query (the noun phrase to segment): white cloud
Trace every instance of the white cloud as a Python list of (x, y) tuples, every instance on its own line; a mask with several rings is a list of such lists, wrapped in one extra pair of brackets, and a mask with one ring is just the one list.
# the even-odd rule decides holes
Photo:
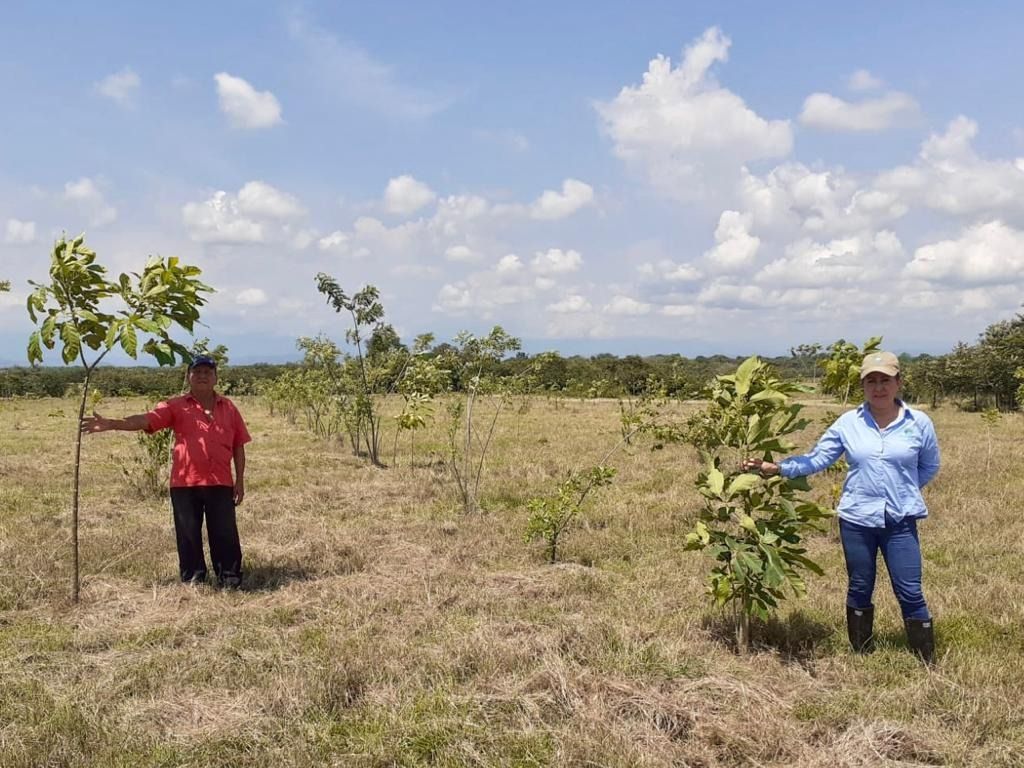
[(216, 83), (220, 108), (234, 127), (244, 129), (258, 129), (270, 127), (282, 122), (281, 107), (276, 97), (269, 91), (257, 91), (244, 79), (222, 72), (214, 76)]
[(970, 227), (957, 239), (941, 241), (919, 247), (904, 271), (907, 277), (934, 282), (968, 286), (1011, 284), (1021, 285), (1024, 281), (1024, 232), (1012, 228), (999, 221), (992, 221), (987, 223)]
[(240, 291), (236, 297), (236, 303), (245, 306), (258, 306), (266, 304), (268, 300), (266, 293), (262, 289), (256, 288), (251, 288)]
[(760, 246), (760, 238), (749, 234), (753, 216), (749, 214), (742, 214), (738, 211), (726, 210), (721, 215), (715, 233), (716, 246), (704, 254), (704, 258), (718, 271), (730, 271), (746, 269), (753, 263)]
[(238, 208), (244, 215), (260, 218), (266, 218), (288, 220), (304, 215), (305, 211), (296, 198), (280, 191), (272, 186), (261, 181), (250, 181), (244, 185), (238, 194)]
[(617, 295), (612, 298), (610, 302), (604, 306), (603, 311), (608, 314), (627, 316), (640, 316), (649, 314), (652, 308), (651, 304), (639, 301), (630, 297), (621, 295)]
[(883, 81), (876, 77), (866, 69), (859, 69), (852, 73), (848, 80), (848, 86), (851, 90), (858, 91), (866, 91), (879, 89), (884, 85)]
[(918, 159), (913, 165), (900, 166), (879, 175), (875, 182), (876, 189), (896, 194), (904, 202), (920, 204), (937, 211), (956, 216), (978, 216), (1003, 219), (1015, 224), (1024, 225), (1024, 164), (1019, 160), (987, 160), (978, 155), (971, 144), (978, 131), (977, 123), (961, 115), (953, 120), (944, 134), (933, 134), (922, 145)]
[(918, 114), (918, 104), (905, 93), (891, 92), (879, 97), (867, 99), (857, 102), (849, 102), (827, 93), (814, 93), (806, 98), (800, 118), (800, 123), (820, 130), (842, 132), (878, 132), (886, 130), (899, 122)]
[(94, 85), (96, 91), (103, 96), (112, 100), (122, 106), (131, 106), (141, 85), (141, 78), (129, 66), (119, 72), (109, 75)]
[(335, 231), (317, 240), (318, 249), (325, 251), (333, 250), (334, 251), (347, 251), (350, 241), (350, 237), (345, 233), (341, 231)]
[(509, 254), (502, 257), (497, 263), (496, 270), (497, 274), (510, 274), (522, 272), (524, 266), (522, 262), (516, 254)]
[(671, 260), (665, 259), (656, 263), (646, 262), (637, 267), (637, 270), (644, 279), (656, 281), (665, 281), (671, 283), (693, 283), (703, 278), (703, 272), (692, 264), (688, 263), (679, 264)]
[(7, 220), (5, 230), (5, 242), (12, 244), (28, 244), (35, 241), (36, 233), (36, 224), (32, 221), (23, 221), (12, 218)]
[(606, 131), (613, 141), (616, 155), (645, 173), (653, 184), (671, 197), (687, 200), (701, 197), (711, 189), (730, 188), (742, 165), (752, 160), (785, 156), (792, 150), (793, 136), (788, 120), (765, 120), (749, 108), (739, 96), (717, 84), (710, 72), (713, 63), (727, 61), (730, 42), (717, 28), (710, 28), (686, 50), (682, 64), (674, 69), (669, 59), (660, 55), (650, 63), (641, 85), (624, 87), (613, 101), (596, 105)]
[(823, 243), (804, 238), (787, 246), (784, 257), (773, 260), (756, 274), (756, 282), (788, 287), (822, 287), (839, 288), (852, 284), (896, 280), (905, 260), (905, 253), (899, 238), (889, 230), (876, 233), (864, 233)]
[(592, 307), (589, 301), (579, 294), (570, 294), (558, 301), (547, 305), (546, 309), (551, 312), (562, 314), (576, 313), (590, 311)]
[(103, 194), (99, 187), (91, 178), (83, 177), (75, 181), (66, 183), (64, 189), (64, 199), (72, 203), (89, 217), (89, 225), (93, 227), (102, 227), (115, 221), (117, 217), (117, 209), (107, 203)]
[(466, 245), (459, 244), (447, 247), (445, 251), (445, 259), (452, 262), (472, 262), (479, 261), (481, 257)]
[(409, 175), (403, 175), (389, 180), (384, 195), (384, 204), (387, 211), (394, 214), (407, 215), (413, 213), (432, 202), (436, 199), (436, 195), (430, 187)]
[(264, 241), (264, 233), (262, 224), (246, 217), (240, 211), (237, 199), (224, 191), (216, 191), (211, 198), (199, 203), (191, 202), (184, 205), (182, 210), (183, 220), (192, 240), (199, 242), (227, 244), (260, 243)]
[(659, 314), (668, 317), (694, 317), (699, 311), (698, 307), (691, 305), (665, 305), (658, 310)]
[(530, 207), (530, 214), (532, 218), (542, 220), (556, 220), (570, 216), (581, 208), (591, 203), (593, 199), (593, 190), (591, 186), (581, 181), (569, 178), (564, 181), (561, 192), (546, 190)]
[(560, 249), (555, 248), (542, 252), (537, 252), (531, 263), (531, 268), (534, 273), (542, 275), (562, 274), (576, 271), (582, 266), (583, 260), (581, 254), (574, 250), (564, 251)]
[(182, 209), (183, 221), (191, 239), (198, 242), (225, 244), (237, 244), (271, 242), (284, 242), (298, 249), (306, 248), (315, 237), (309, 230), (300, 230), (296, 233), (290, 223), (304, 216), (306, 211), (296, 198), (262, 181), (249, 181), (235, 195), (220, 189), (205, 201), (186, 203)]

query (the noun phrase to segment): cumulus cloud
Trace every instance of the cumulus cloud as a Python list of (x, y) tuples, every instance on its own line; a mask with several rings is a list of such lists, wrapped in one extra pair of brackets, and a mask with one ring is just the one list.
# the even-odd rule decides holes
[(960, 237), (920, 246), (904, 271), (907, 277), (934, 282), (967, 286), (994, 285), (1005, 283), (1020, 284), (1024, 279), (1024, 233), (997, 220), (967, 228)]
[(718, 271), (734, 271), (748, 268), (753, 262), (760, 246), (760, 238), (749, 234), (753, 216), (749, 214), (743, 214), (737, 211), (727, 210), (721, 214), (715, 233), (716, 246), (704, 254), (704, 258)]
[(11, 244), (29, 244), (35, 241), (36, 233), (36, 224), (32, 221), (23, 221), (13, 218), (7, 220), (5, 228), (5, 242)]
[(591, 311), (592, 307), (589, 301), (579, 294), (570, 294), (558, 301), (547, 305), (546, 309), (551, 312), (562, 314), (567, 314)]
[(626, 316), (640, 316), (650, 314), (652, 307), (650, 303), (642, 302), (630, 297), (622, 295), (616, 295), (604, 306), (603, 311), (608, 314)]
[(214, 76), (217, 89), (220, 108), (234, 127), (242, 129), (258, 129), (267, 128), (283, 122), (281, 115), (281, 106), (274, 94), (269, 91), (258, 91), (244, 79), (222, 72)]
[(671, 283), (691, 283), (701, 280), (704, 276), (702, 271), (690, 263), (677, 263), (671, 260), (665, 259), (656, 263), (646, 262), (636, 268), (643, 279), (653, 281), (665, 281)]
[(799, 120), (803, 124), (820, 130), (840, 132), (878, 132), (886, 130), (899, 122), (918, 114), (917, 102), (905, 93), (891, 92), (879, 97), (866, 99), (858, 102), (850, 102), (827, 93), (813, 93), (806, 98)]
[(236, 303), (245, 306), (260, 306), (266, 304), (268, 300), (266, 292), (259, 288), (250, 288), (240, 291), (236, 297)]
[(614, 151), (621, 159), (645, 173), (653, 184), (670, 196), (685, 200), (700, 197), (710, 188), (730, 185), (743, 164), (753, 160), (786, 156), (793, 146), (792, 128), (787, 120), (766, 120), (750, 109), (740, 97), (719, 85), (710, 73), (713, 64), (726, 61), (731, 41), (716, 28), (710, 28), (686, 50), (681, 64), (674, 68), (668, 58), (659, 56), (650, 62), (641, 85), (624, 87), (613, 101), (596, 105), (605, 130), (614, 143)]
[(521, 272), (525, 266), (516, 254), (509, 254), (502, 257), (497, 263), (496, 270), (497, 274), (513, 274)]
[(570, 216), (581, 208), (591, 203), (593, 199), (593, 190), (591, 186), (581, 181), (572, 178), (564, 180), (561, 192), (547, 190), (530, 206), (530, 214), (532, 218), (542, 220), (553, 220), (562, 219)]
[(243, 214), (254, 217), (288, 220), (304, 215), (305, 211), (296, 198), (280, 191), (265, 182), (259, 181), (250, 181), (244, 185), (238, 194), (238, 207)]
[(771, 261), (754, 276), (757, 282), (783, 286), (818, 287), (839, 287), (851, 284), (897, 279), (905, 261), (904, 249), (898, 237), (891, 230), (875, 233), (867, 232), (856, 236), (821, 242), (803, 238), (787, 246), (783, 257)]
[(100, 188), (95, 181), (87, 177), (83, 177), (75, 181), (66, 183), (64, 189), (64, 199), (72, 204), (88, 216), (90, 227), (102, 227), (115, 221), (117, 217), (117, 212), (116, 208), (108, 204)]
[(390, 213), (405, 215), (411, 214), (432, 202), (436, 199), (436, 195), (430, 187), (409, 175), (402, 175), (398, 177), (390, 179), (384, 192), (384, 201), (385, 209)]
[(1020, 158), (1013, 160), (990, 160), (980, 157), (972, 146), (978, 131), (977, 123), (960, 115), (950, 123), (944, 133), (931, 135), (922, 145), (917, 161), (913, 164), (900, 166), (879, 175), (874, 184), (875, 189), (895, 194), (908, 203), (923, 205), (933, 210), (956, 216), (981, 216), (1001, 219), (1024, 225), (1024, 161)]
[(542, 252), (537, 252), (531, 262), (531, 268), (535, 274), (545, 275), (562, 274), (576, 271), (582, 266), (583, 262), (581, 254), (574, 250), (564, 251), (560, 249), (555, 248)]
[(884, 84), (880, 79), (876, 77), (869, 71), (865, 69), (858, 69), (850, 75), (847, 83), (849, 88), (854, 91), (865, 91), (880, 89)]
[[(295, 244), (296, 237), (287, 223), (305, 215), (305, 210), (296, 198), (262, 181), (250, 181), (235, 195), (220, 189), (203, 202), (187, 202), (182, 209), (183, 221), (192, 240), (199, 242), (225, 244), (261, 243), (268, 241), (286, 241)], [(313, 238), (308, 232), (299, 231), (300, 247), (305, 247)]]
[(129, 67), (107, 76), (94, 85), (95, 90), (101, 95), (112, 100), (122, 106), (131, 106), (141, 85), (141, 77)]
[(482, 257), (464, 244), (450, 246), (445, 249), (445, 260), (453, 262), (472, 262), (477, 261)]

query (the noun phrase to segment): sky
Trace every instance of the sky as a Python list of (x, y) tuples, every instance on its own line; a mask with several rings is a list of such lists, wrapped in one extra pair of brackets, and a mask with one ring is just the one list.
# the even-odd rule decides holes
[(0, 12), (0, 278), (12, 281), (11, 293), (0, 293), (0, 365), (23, 364), (31, 324), (24, 307), (29, 280), (45, 281), (54, 240), (81, 233), (113, 275), (141, 270), (149, 255), (178, 256), (214, 287), (196, 335), (227, 345), (234, 363), (296, 359), (296, 338), (324, 333), (341, 343), (347, 326), (316, 291), (316, 273), (330, 273), (350, 294), (368, 283), (379, 288), (387, 319), (406, 340), (426, 331), (445, 341), (463, 329), (482, 335), (499, 323), (531, 352), (780, 355), (799, 344), (881, 336), (892, 351), (942, 353), (1020, 311), (1024, 285), (1024, 102), (1020, 98), (1024, 9), (1012, 2), (809, 3), (699, 2), (287, 2), (150, 3), (12, 0)]

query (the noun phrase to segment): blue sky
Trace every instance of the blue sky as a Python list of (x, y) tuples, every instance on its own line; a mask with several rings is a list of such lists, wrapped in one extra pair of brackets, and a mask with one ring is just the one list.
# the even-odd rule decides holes
[(82, 231), (113, 272), (138, 270), (148, 253), (175, 254), (199, 266), (218, 292), (204, 312), (201, 334), (228, 345), (236, 361), (293, 357), (295, 338), (324, 331), (340, 340), (344, 329), (315, 291), (314, 275), (325, 270), (351, 291), (368, 282), (380, 287), (388, 318), (406, 339), (428, 330), (446, 339), (463, 328), (482, 333), (498, 322), (534, 350), (784, 354), (796, 343), (882, 335), (895, 351), (942, 352), (1019, 310), (1024, 282), (1024, 112), (1019, 95), (1021, 10), (1014, 3), (780, 4), (769, 13), (758, 3), (386, 3), (12, 3), (5, 4), (0, 41), (0, 277), (12, 280), (13, 292), (0, 295), (0, 363), (20, 363), (31, 327), (23, 308), (27, 279), (44, 279), (53, 238)]

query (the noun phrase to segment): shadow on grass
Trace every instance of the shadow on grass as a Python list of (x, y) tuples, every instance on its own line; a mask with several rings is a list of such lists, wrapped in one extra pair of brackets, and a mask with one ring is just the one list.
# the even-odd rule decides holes
[[(799, 610), (782, 618), (772, 617), (767, 621), (754, 618), (751, 622), (751, 644), (753, 650), (775, 650), (784, 662), (803, 664), (828, 653), (833, 640), (834, 631), (833, 627)], [(702, 627), (717, 641), (736, 652), (737, 648), (736, 626), (732, 615), (720, 614), (706, 615), (702, 618)]]
[(311, 580), (315, 578), (315, 574), (306, 568), (294, 562), (282, 562), (280, 563), (258, 563), (247, 566), (244, 570), (244, 576), (240, 590), (244, 592), (266, 592), (275, 591), (293, 582)]

